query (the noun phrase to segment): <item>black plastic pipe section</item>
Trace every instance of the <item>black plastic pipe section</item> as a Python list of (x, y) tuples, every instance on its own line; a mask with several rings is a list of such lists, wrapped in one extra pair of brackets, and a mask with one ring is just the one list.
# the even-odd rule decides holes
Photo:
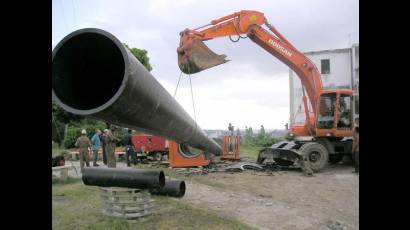
[(163, 171), (155, 170), (136, 169), (130, 168), (125, 169), (111, 168), (106, 168), (84, 167), (82, 175), (82, 179), (85, 185), (97, 186), (104, 187), (123, 187), (128, 188), (147, 189), (162, 188), (165, 184), (165, 176)]
[(151, 194), (158, 195), (162, 195), (176, 197), (183, 197), (185, 193), (186, 187), (185, 182), (183, 181), (178, 181), (176, 180), (172, 181), (168, 181), (168, 179), (165, 183), (164, 187), (156, 189), (151, 189), (149, 190)]
[(118, 39), (111, 34), (101, 29), (88, 28), (75, 31), (63, 38), (55, 47), (52, 54), (52, 100), (67, 112), (79, 115), (88, 115), (119, 126), (136, 129), (173, 140), (181, 144), (185, 144), (219, 156), (222, 150), (219, 144), (207, 137), (205, 133), (189, 115), (167, 91)]

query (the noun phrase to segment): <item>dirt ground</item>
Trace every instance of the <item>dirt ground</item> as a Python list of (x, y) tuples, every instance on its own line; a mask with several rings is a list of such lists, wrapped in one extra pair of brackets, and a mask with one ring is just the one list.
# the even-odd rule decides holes
[(187, 182), (187, 192), (183, 200), (192, 204), (213, 210), (223, 215), (234, 217), (251, 226), (261, 229), (359, 229), (359, 175), (352, 173), (352, 166), (346, 165), (335, 165), (329, 167), (321, 173), (316, 174), (312, 177), (304, 177), (300, 171), (286, 171), (276, 172), (271, 175), (249, 171), (238, 173), (214, 173), (206, 175), (214, 180), (224, 184), (224, 188), (214, 187), (193, 182)]
[[(262, 172), (249, 171), (232, 173), (222, 172), (215, 172), (200, 176), (202, 180), (193, 179), (189, 177), (184, 178), (187, 184), (186, 194), (180, 201), (202, 209), (213, 211), (225, 217), (231, 217), (258, 229), (347, 229), (359, 229), (359, 176), (353, 172), (353, 165), (339, 165), (329, 165), (323, 172), (315, 174), (314, 177), (307, 177), (297, 170), (273, 172), (272, 175)], [(117, 167), (125, 167), (125, 163), (119, 162)], [(76, 177), (75, 172), (71, 171), (70, 176)], [(79, 166), (78, 161), (74, 161), (74, 166)], [(200, 183), (205, 180), (209, 183)]]

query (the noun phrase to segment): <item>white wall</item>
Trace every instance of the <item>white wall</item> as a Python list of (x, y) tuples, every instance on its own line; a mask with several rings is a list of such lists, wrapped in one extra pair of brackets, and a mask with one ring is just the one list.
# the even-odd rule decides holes
[[(322, 84), (324, 89), (328, 89), (345, 88), (352, 89), (352, 81), (354, 86), (358, 80), (358, 54), (358, 44), (354, 52), (352, 54), (352, 49), (348, 48), (344, 49), (320, 51), (303, 53), (312, 60), (321, 73), (321, 59), (330, 59), (330, 74), (321, 74)], [(296, 73), (291, 70), (289, 71), (290, 79), (290, 124), (297, 123), (304, 123), (305, 119), (302, 97), (303, 96), (301, 82)], [(354, 72), (354, 76), (352, 76), (352, 71)], [(354, 64), (352, 69), (352, 63)]]

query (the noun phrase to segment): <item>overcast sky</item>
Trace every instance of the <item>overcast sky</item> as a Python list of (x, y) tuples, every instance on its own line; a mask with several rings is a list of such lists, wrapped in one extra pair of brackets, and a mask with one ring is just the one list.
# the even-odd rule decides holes
[[(186, 28), (195, 28), (209, 23), (210, 21), (241, 10), (256, 10), (264, 13), (269, 22), (273, 25), (301, 52), (349, 47), (353, 43), (359, 43), (359, 0), (298, 0), (267, 1), (234, 0), (230, 1), (218, 0), (197, 1), (191, 0), (149, 0), (145, 1), (125, 0), (96, 1), (84, 0), (52, 0), (52, 48), (66, 35), (78, 29), (92, 27), (106, 30), (131, 47), (147, 49), (153, 69), (151, 73), (173, 96), (180, 72), (177, 63), (176, 49), (179, 43), (179, 32)], [(231, 62), (191, 75), (194, 95), (197, 122), (204, 129), (227, 129), (229, 122), (243, 130), (246, 125), (258, 129), (262, 124), (269, 129), (283, 129), (289, 118), (289, 68), (249, 39), (242, 39), (237, 43), (231, 42), (228, 37), (207, 41), (206, 45), (218, 54), (226, 54)], [(193, 111), (188, 77), (184, 74), (175, 98), (193, 118)]]

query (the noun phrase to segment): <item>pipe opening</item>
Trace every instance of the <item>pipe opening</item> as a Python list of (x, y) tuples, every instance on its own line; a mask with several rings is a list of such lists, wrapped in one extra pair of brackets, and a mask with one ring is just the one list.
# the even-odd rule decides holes
[(160, 188), (164, 187), (165, 183), (165, 176), (163, 172), (164, 171), (160, 171), (159, 176), (159, 180)]
[(202, 153), (202, 151), (201, 150), (188, 145), (189, 144), (181, 143), (183, 144), (179, 144), (179, 152), (183, 157), (187, 158), (191, 158), (196, 157)]
[(179, 188), (179, 194), (181, 197), (185, 195), (186, 186), (184, 181), (181, 181)]
[(125, 62), (121, 51), (117, 44), (107, 36), (99, 33), (88, 32), (84, 32), (71, 37), (58, 45), (52, 63), (52, 86), (55, 95), (61, 102), (70, 107), (79, 110), (90, 110), (101, 106), (108, 102), (118, 91), (123, 81), (125, 69)]

